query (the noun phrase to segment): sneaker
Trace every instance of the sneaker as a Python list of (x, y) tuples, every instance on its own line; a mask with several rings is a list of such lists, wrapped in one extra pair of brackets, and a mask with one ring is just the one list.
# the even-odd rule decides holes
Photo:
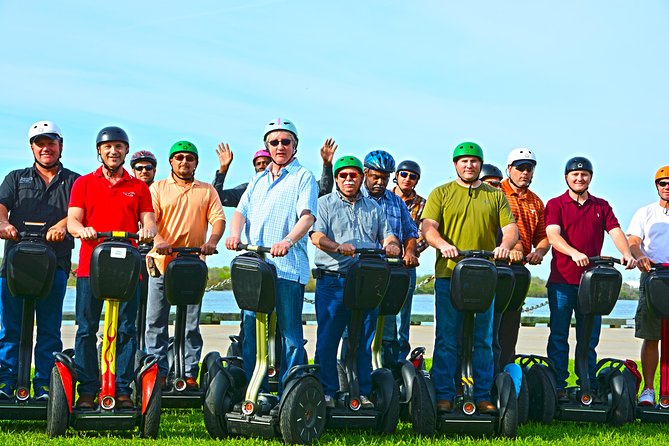
[(477, 403), (476, 406), (478, 412), (484, 414), (496, 414), (497, 412), (497, 408), (492, 402), (485, 400)]
[(34, 388), (34, 395), (33, 399), (37, 401), (47, 401), (49, 397), (49, 387), (45, 385)]
[(642, 392), (638, 399), (638, 404), (641, 406), (654, 406), (655, 404), (655, 394), (654, 389), (645, 388)]
[(452, 402), (449, 400), (438, 400), (437, 403), (437, 411), (440, 412), (445, 412), (449, 413), (452, 412)]
[(14, 397), (15, 390), (14, 386), (9, 385), (11, 384), (4, 383), (0, 383), (0, 399), (10, 399)]
[(361, 404), (361, 408), (364, 409), (372, 409), (374, 408), (374, 404), (371, 402), (367, 396), (361, 395), (360, 398)]
[(84, 410), (90, 410), (94, 409), (95, 405), (95, 400), (96, 396), (89, 394), (80, 394), (76, 404), (77, 409)]
[(334, 408), (335, 406), (335, 401), (333, 397), (329, 395), (325, 395), (325, 407), (328, 408)]
[(134, 408), (134, 405), (130, 395), (126, 394), (118, 394), (116, 397), (116, 407), (121, 410), (129, 410)]

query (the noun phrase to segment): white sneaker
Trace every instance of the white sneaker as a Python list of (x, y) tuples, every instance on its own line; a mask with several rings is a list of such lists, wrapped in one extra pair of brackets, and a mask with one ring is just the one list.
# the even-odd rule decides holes
[(334, 408), (335, 406), (335, 402), (333, 397), (329, 395), (325, 395), (325, 404), (326, 408)]
[(655, 393), (653, 389), (645, 388), (642, 392), (638, 399), (638, 404), (641, 406), (654, 406), (655, 404)]
[(374, 404), (369, 400), (367, 396), (361, 395), (360, 398), (361, 404), (361, 408), (364, 409), (372, 409), (374, 408)]

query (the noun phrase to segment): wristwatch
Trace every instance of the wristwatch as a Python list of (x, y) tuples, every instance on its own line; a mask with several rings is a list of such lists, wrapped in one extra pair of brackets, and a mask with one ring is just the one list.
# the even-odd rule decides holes
[(282, 240), (287, 242), (290, 246), (291, 249), (293, 247), (295, 243), (293, 241), (290, 237), (287, 236)]

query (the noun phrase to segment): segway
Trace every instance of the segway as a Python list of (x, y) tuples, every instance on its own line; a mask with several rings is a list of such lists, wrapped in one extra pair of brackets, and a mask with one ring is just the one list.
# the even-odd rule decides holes
[[(185, 341), (187, 306), (200, 304), (204, 295), (208, 278), (208, 269), (206, 263), (199, 257), (200, 247), (182, 247), (171, 249), (178, 256), (169, 263), (166, 269), (164, 279), (164, 288), (165, 296), (169, 304), (177, 307), (176, 312), (173, 343), (173, 355), (166, 383), (168, 388), (162, 390), (162, 407), (171, 408), (189, 408), (201, 407), (204, 394), (201, 388), (189, 390), (186, 384), (185, 357)], [(204, 377), (204, 367), (199, 376)]]
[(395, 353), (388, 359), (387, 355), (382, 355), (383, 345), (382, 338), (385, 316), (395, 317), (404, 305), (410, 284), (410, 277), (399, 258), (387, 258), (391, 274), (388, 288), (378, 308), (378, 316), (375, 334), (372, 344), (372, 363), (374, 369), (387, 368), (391, 371), (399, 389), (399, 415), (401, 419), (411, 422), (414, 432), (424, 435), (431, 435), (434, 431), (436, 413), (434, 409), (436, 402), (435, 395), (430, 393), (427, 383), (427, 373), (422, 366), (423, 360), (424, 348), (419, 347), (413, 350), (409, 360), (398, 361)]
[(73, 358), (68, 354), (57, 353), (50, 381), (50, 396), (47, 407), (47, 434), (51, 437), (62, 436), (69, 425), (76, 430), (131, 430), (138, 427), (141, 437), (155, 438), (158, 434), (161, 408), (161, 393), (157, 366), (158, 356), (146, 355), (141, 358), (141, 366), (136, 373), (135, 388), (135, 409), (116, 409), (115, 391), (116, 343), (120, 303), (135, 297), (139, 279), (141, 255), (128, 239), (138, 239), (137, 234), (118, 231), (97, 233), (97, 237), (106, 239), (93, 250), (90, 267), (90, 284), (93, 297), (105, 300), (103, 355), (100, 367), (101, 389), (98, 398), (99, 404), (95, 410), (81, 409), (74, 407), (76, 376)]
[(497, 286), (498, 274), (495, 264), (487, 259), (494, 257), (494, 253), (490, 251), (471, 250), (458, 252), (464, 259), (458, 262), (453, 271), (451, 279), (451, 302), (455, 309), (463, 313), (463, 334), (461, 368), (461, 377), (463, 388), (463, 394), (455, 399), (452, 412), (441, 412), (437, 414), (436, 430), (442, 433), (499, 435), (509, 437), (515, 437), (517, 431), (518, 413), (516, 390), (512, 379), (507, 372), (499, 372), (494, 378), (491, 396), (497, 408), (497, 414), (483, 414), (477, 412), (474, 397), (472, 354), (475, 313), (486, 312), (493, 303)]
[[(357, 364), (357, 354), (365, 313), (377, 308), (387, 294), (389, 307), (397, 306), (399, 300), (398, 312), (406, 296), (408, 285), (408, 277), (404, 278), (398, 269), (393, 285), (401, 289), (388, 291), (391, 281), (392, 273), (384, 250), (376, 249), (356, 249), (354, 253), (359, 254), (357, 261), (349, 268), (345, 278), (343, 298), (344, 304), (351, 312), (348, 328), (347, 346), (343, 360), (338, 365), (340, 388), (335, 398), (335, 407), (327, 408), (327, 429), (368, 429), (378, 433), (394, 433), (399, 421), (399, 388), (391, 371), (380, 366), (380, 357), (381, 333), (377, 339), (376, 355), (372, 355), (376, 368), (372, 372), (372, 390), (369, 398), (374, 404), (374, 408), (367, 409), (362, 407), (359, 388), (359, 372)], [(376, 326), (377, 333), (383, 331), (382, 323)]]
[[(596, 375), (599, 389), (595, 392), (591, 386), (588, 367), (588, 353), (595, 315), (608, 315), (615, 305), (622, 285), (622, 275), (613, 267), (614, 263), (620, 263), (620, 259), (596, 256), (588, 259), (595, 266), (582, 273), (578, 291), (577, 308), (584, 316), (584, 325), (580, 331), (580, 337), (577, 341), (575, 357), (575, 369), (580, 385), (566, 388), (568, 399), (564, 401), (558, 401), (555, 386), (557, 378), (555, 369), (547, 358), (532, 356), (521, 357), (520, 361), (530, 365), (530, 373), (536, 369), (535, 377), (528, 374), (528, 384), (530, 396), (530, 414), (540, 414), (543, 409), (548, 412), (541, 421), (550, 422), (551, 407), (548, 405), (555, 399), (554, 418), (559, 420), (604, 423), (618, 426), (634, 420), (634, 399), (624, 377), (626, 366), (625, 361), (607, 357), (598, 362)], [(548, 390), (544, 375), (547, 371), (549, 378), (551, 388)]]
[(657, 317), (661, 318), (660, 365), (660, 397), (657, 405), (653, 406), (636, 406), (636, 415), (642, 422), (659, 423), (669, 423), (669, 264), (653, 265), (646, 281), (646, 287), (648, 303), (650, 308)]
[(146, 256), (152, 248), (153, 244), (140, 243), (138, 249), (141, 256), (140, 285), (140, 298), (138, 304), (138, 310), (136, 322), (137, 336), (137, 348), (138, 352), (146, 352), (145, 336), (148, 293), (148, 288), (149, 276), (146, 264)]
[(33, 331), (35, 319), (35, 309), (37, 300), (48, 296), (53, 285), (57, 262), (55, 251), (46, 242), (43, 234), (44, 224), (35, 224), (39, 229), (20, 233), (20, 241), (7, 252), (7, 265), (6, 278), (8, 288), (13, 297), (22, 300), (22, 313), (16, 390), (13, 398), (0, 401), (0, 419), (19, 420), (45, 420), (47, 416), (47, 402), (34, 400), (30, 396), (31, 359), (33, 354)]
[(284, 379), (284, 390), (280, 400), (278, 396), (270, 393), (260, 393), (260, 387), (267, 374), (268, 366), (268, 340), (274, 333), (268, 333), (269, 314), (274, 311), (276, 295), (276, 268), (263, 260), (262, 254), (269, 252), (269, 248), (249, 245), (239, 244), (237, 249), (250, 251), (238, 256), (232, 261), (230, 271), (234, 296), (240, 309), (256, 312), (256, 363), (251, 380), (247, 385), (245, 372), (231, 362), (239, 358), (222, 357), (217, 353), (209, 353), (204, 360), (205, 370), (203, 379), (205, 396), (204, 401), (204, 414), (205, 426), (212, 437), (221, 439), (231, 435), (254, 436), (267, 438), (282, 437), (287, 444), (311, 444), (319, 439), (325, 425), (325, 403), (322, 387), (316, 376), (318, 365), (298, 365), (288, 371)]

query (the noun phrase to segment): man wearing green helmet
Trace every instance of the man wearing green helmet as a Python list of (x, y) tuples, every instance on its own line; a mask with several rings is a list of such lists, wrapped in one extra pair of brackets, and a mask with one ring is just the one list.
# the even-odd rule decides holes
[[(170, 176), (153, 184), (150, 188), (158, 231), (154, 240), (154, 247), (146, 257), (150, 272), (145, 335), (147, 353), (159, 355), (159, 369), (161, 385), (166, 386), (166, 379), (168, 372), (167, 352), (168, 348), (168, 322), (170, 307), (164, 293), (164, 274), (170, 261), (174, 259), (171, 248), (182, 247), (199, 247), (203, 255), (213, 254), (225, 228), (225, 218), (218, 194), (212, 185), (196, 180), (194, 176), (199, 161), (197, 148), (190, 141), (179, 141), (172, 146), (169, 152)], [(196, 380), (203, 343), (199, 328), (199, 322), (201, 305), (188, 305), (186, 317), (185, 358), (186, 382), (188, 390), (197, 388)], [(208, 225), (212, 227), (210, 235), (206, 238)]]
[[(337, 190), (318, 199), (317, 219), (310, 233), (311, 242), (317, 247), (315, 258), (316, 269), (313, 274), (317, 278), (315, 304), (318, 324), (315, 363), (320, 364), (320, 373), (327, 407), (334, 407), (336, 393), (339, 389), (337, 370), (337, 352), (343, 332), (350, 319), (350, 311), (344, 306), (343, 299), (345, 276), (348, 269), (355, 261), (354, 254), (356, 248), (377, 248), (382, 244), (388, 255), (396, 256), (400, 254), (399, 240), (393, 235), (382, 209), (375, 201), (360, 192), (363, 179), (363, 164), (354, 156), (345, 156), (338, 159), (334, 166)], [(376, 323), (376, 311), (365, 313), (358, 351), (358, 369), (362, 408), (370, 408), (374, 405), (367, 397), (371, 391), (371, 340), (374, 335)]]
[[(457, 146), (453, 153), (453, 160), (458, 179), (435, 188), (429, 195), (422, 216), (422, 231), (429, 245), (437, 249), (437, 258), (435, 268), (435, 312), (436, 334), (432, 372), (436, 393), (438, 411), (451, 412), (455, 395), (454, 378), (456, 371), (458, 337), (463, 317), (453, 306), (450, 299), (451, 276), (460, 250), (493, 250), (497, 259), (507, 258), (518, 239), (518, 230), (507, 200), (502, 192), (480, 181), (479, 177), (483, 160), (483, 151), (477, 143), (466, 142)], [(484, 313), (477, 313), (475, 320), (473, 354), (474, 397), (477, 404), (477, 410), (482, 413), (496, 413), (496, 406), (490, 402), (493, 379), (492, 327), (494, 304)], [(496, 243), (498, 228), (502, 228), (502, 239), (500, 245)]]

